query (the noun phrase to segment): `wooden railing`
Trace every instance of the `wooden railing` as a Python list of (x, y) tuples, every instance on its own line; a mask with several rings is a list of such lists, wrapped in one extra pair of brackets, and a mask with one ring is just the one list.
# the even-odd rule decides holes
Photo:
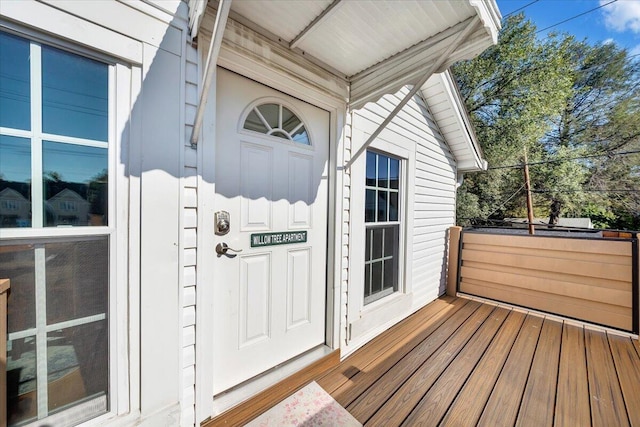
[(6, 347), (7, 339), (7, 298), (10, 285), (9, 279), (0, 279), (0, 397), (0, 426), (6, 426), (7, 420), (7, 377), (6, 373), (7, 351)]
[(631, 238), (580, 238), (498, 234), (465, 230), (460, 233), (459, 244), (455, 240), (458, 230), (454, 228), (450, 233), (451, 256), (450, 256), (448, 293), (452, 293), (452, 284), (457, 285), (455, 291), (503, 302), (636, 333), (640, 329), (638, 313), (640, 303), (638, 294), (640, 265), (638, 254), (640, 250), (638, 239), (634, 233)]

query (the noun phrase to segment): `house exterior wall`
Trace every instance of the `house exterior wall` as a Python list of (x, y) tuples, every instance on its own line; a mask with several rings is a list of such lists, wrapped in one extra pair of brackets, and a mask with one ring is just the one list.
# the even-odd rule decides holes
[[(341, 341), (343, 354), (348, 354), (390, 326), (444, 293), (445, 289), (446, 249), (446, 234), (448, 227), (455, 224), (456, 162), (422, 97), (414, 96), (380, 135), (379, 139), (408, 153), (405, 173), (406, 185), (404, 208), (409, 212), (403, 221), (405, 230), (404, 281), (406, 298), (397, 300), (392, 303), (396, 307), (362, 307), (362, 288), (356, 283), (362, 279), (357, 269), (363, 268), (362, 261), (353, 258), (355, 248), (350, 246), (361, 244), (357, 228), (362, 228), (362, 210), (353, 210), (362, 203), (352, 199), (352, 195), (363, 193), (353, 190), (357, 186), (364, 186), (364, 176), (355, 176), (353, 169), (345, 183), (343, 225), (343, 279), (343, 310), (348, 314), (341, 326), (341, 332), (346, 339)], [(349, 158), (389, 114), (411, 88), (405, 87), (393, 95), (386, 95), (375, 103), (369, 103), (363, 108), (352, 113), (350, 148), (345, 143), (345, 157)], [(384, 145), (376, 146), (375, 140), (371, 148), (385, 153)]]
[[(202, 141), (215, 135), (215, 87), (210, 95), (201, 141), (196, 148), (189, 144), (200, 92), (199, 84), (210, 35), (204, 28), (196, 46), (187, 41), (187, 5), (179, 0), (117, 1), (105, 2), (97, 9), (89, 1), (28, 1), (3, 3), (1, 16), (9, 25), (34, 29), (36, 34), (50, 34), (51, 38), (114, 58), (130, 71), (130, 93), (117, 104), (127, 110), (126, 118), (117, 124), (122, 137), (122, 175), (117, 197), (122, 199), (118, 216), (124, 236), (118, 249), (116, 316), (118, 365), (116, 375), (117, 401), (112, 404), (121, 424), (195, 426), (212, 413), (209, 356), (213, 344), (206, 328), (216, 315), (210, 311), (211, 268), (209, 261), (212, 249), (215, 172), (211, 167), (213, 148)], [(408, 152), (406, 243), (403, 271), (409, 297), (398, 308), (387, 312), (383, 322), (363, 324), (360, 335), (352, 336), (351, 325), (356, 321), (351, 308), (360, 290), (353, 281), (353, 211), (352, 189), (361, 180), (343, 167), (367, 136), (378, 126), (408, 91), (407, 87), (351, 113), (346, 112), (347, 84), (236, 22), (230, 21), (219, 59), (219, 65), (328, 110), (331, 114), (331, 134), (328, 260), (327, 344), (342, 349), (343, 356), (444, 292), (446, 229), (455, 222), (455, 160), (422, 99), (414, 97), (380, 136)], [(209, 10), (203, 26), (213, 19)], [(104, 423), (115, 421), (111, 415)]]

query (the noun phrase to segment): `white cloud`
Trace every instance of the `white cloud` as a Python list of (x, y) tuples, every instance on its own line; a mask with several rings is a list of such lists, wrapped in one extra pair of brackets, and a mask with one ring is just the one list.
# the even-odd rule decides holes
[[(619, 0), (614, 3), (607, 5), (601, 9), (605, 19), (605, 23), (609, 29), (619, 32), (623, 32), (629, 30), (637, 34), (640, 34), (640, 0)], [(610, 2), (612, 0), (600, 0), (600, 5), (604, 5)]]
[(601, 43), (604, 45), (606, 45), (615, 44), (615, 40), (613, 38), (609, 38), (605, 40)]
[(640, 55), (640, 44), (639, 44), (629, 50), (629, 55), (631, 56)]

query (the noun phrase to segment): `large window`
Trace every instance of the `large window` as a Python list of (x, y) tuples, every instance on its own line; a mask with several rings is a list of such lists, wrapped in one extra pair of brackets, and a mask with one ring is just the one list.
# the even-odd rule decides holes
[(21, 425), (59, 413), (56, 425), (72, 425), (109, 411), (109, 335), (108, 318), (110, 271), (110, 249), (114, 243), (114, 232), (109, 220), (109, 113), (109, 83), (111, 65), (0, 31), (0, 276), (11, 280), (8, 313), (7, 377), (8, 425)]
[(397, 291), (399, 280), (398, 274), (399, 262), (400, 216), (400, 160), (374, 151), (367, 151), (366, 161), (365, 220), (366, 243), (365, 248), (365, 270), (364, 303), (367, 304)]

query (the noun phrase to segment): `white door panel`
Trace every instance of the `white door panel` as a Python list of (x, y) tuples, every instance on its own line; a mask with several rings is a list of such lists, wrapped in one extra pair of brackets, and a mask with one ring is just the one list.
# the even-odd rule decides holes
[[(329, 139), (329, 113), (223, 69), (218, 68), (217, 82), (216, 181), (215, 209), (230, 212), (230, 233), (215, 238), (216, 244), (224, 242), (231, 248), (242, 252), (218, 256), (212, 251), (211, 261), (214, 265), (214, 324), (212, 329), (214, 344), (214, 394), (220, 393), (284, 362), (324, 342), (325, 329), (328, 171)], [(303, 121), (311, 142), (311, 146), (290, 140), (243, 129), (243, 119), (255, 102), (285, 105)], [(307, 241), (278, 241), (276, 237), (263, 238), (275, 244), (252, 247), (252, 233), (306, 233)]]

